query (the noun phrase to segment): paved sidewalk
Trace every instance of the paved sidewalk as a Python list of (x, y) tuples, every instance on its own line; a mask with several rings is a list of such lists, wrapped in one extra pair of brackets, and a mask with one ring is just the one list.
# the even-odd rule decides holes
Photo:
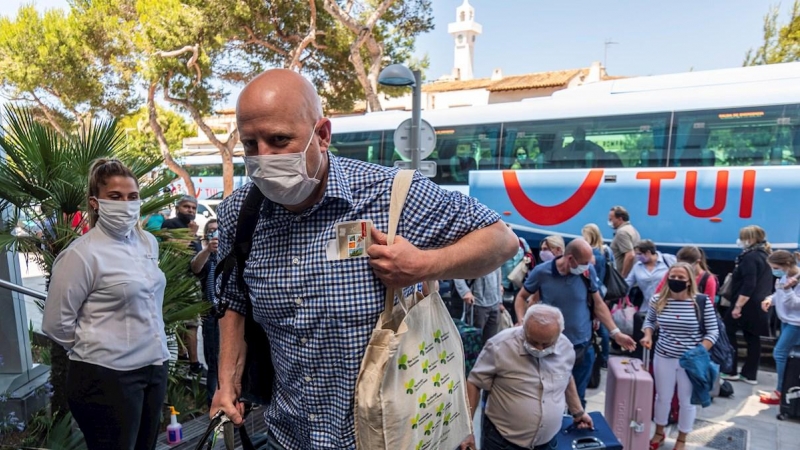
[[(766, 391), (775, 390), (776, 374), (761, 371), (758, 377), (759, 384), (755, 386), (740, 382), (732, 383), (735, 393), (732, 398), (716, 398), (710, 407), (698, 409), (697, 419), (710, 422), (719, 426), (713, 428), (721, 430), (731, 426), (749, 431), (749, 443), (744, 449), (751, 450), (800, 450), (800, 421), (778, 421), (776, 417), (779, 407), (760, 403), (758, 395), (760, 390)], [(606, 373), (604, 369), (600, 388), (587, 391), (587, 411), (605, 411), (605, 377)], [(688, 444), (686, 449), (699, 450), (713, 449), (718, 450), (733, 450), (741, 447), (735, 446), (729, 441), (727, 446), (716, 444), (710, 447)], [(674, 437), (670, 436), (672, 430), (667, 429), (668, 438), (661, 449), (670, 449), (675, 445)], [(650, 431), (656, 430), (654, 424)]]

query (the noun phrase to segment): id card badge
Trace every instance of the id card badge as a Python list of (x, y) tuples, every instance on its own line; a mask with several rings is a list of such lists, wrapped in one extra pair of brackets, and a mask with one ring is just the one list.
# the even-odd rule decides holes
[(371, 234), (372, 220), (358, 220), (356, 221), (342, 222), (334, 224), (335, 233), (336, 237), (329, 247), (328, 255), (330, 259), (341, 260), (364, 257), (367, 257), (367, 249), (371, 244)]

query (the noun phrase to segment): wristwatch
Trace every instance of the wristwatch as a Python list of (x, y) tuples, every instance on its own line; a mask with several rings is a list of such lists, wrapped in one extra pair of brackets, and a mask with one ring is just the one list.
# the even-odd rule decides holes
[(581, 417), (585, 414), (585, 411), (581, 410), (581, 411), (573, 413), (572, 414), (573, 419), (577, 419)]

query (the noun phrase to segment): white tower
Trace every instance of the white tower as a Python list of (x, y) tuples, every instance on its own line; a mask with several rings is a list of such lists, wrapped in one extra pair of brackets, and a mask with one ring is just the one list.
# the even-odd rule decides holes
[(468, 0), (464, 0), (463, 4), (457, 8), (456, 22), (448, 24), (448, 33), (453, 36), (455, 41), (454, 62), (453, 77), (458, 80), (468, 80), (473, 79), (474, 48), (476, 36), (482, 33), (482, 26), (474, 21), (474, 8), (470, 5)]

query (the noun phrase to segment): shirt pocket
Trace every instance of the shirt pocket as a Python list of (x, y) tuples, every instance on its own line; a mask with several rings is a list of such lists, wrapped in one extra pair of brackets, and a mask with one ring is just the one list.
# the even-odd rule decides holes
[(552, 400), (557, 402), (565, 399), (565, 392), (569, 383), (572, 374), (569, 372), (564, 372), (562, 373), (552, 373), (548, 375), (549, 386), (545, 386), (549, 395)]
[(328, 261), (326, 266), (327, 272), (321, 276), (326, 280), (323, 284), (326, 311), (328, 317), (338, 320), (349, 325), (375, 324), (378, 314), (383, 311), (385, 292), (385, 287), (375, 275), (369, 263), (369, 258), (353, 258), (336, 261)]

